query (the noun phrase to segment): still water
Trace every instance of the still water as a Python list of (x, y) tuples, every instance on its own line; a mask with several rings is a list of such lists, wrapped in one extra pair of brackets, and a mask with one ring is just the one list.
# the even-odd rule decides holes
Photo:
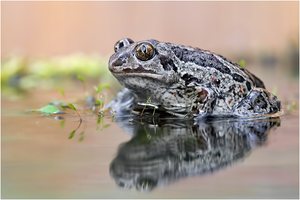
[(64, 115), (64, 120), (56, 120), (52, 117), (46, 117), (35, 114), (23, 112), (29, 108), (35, 108), (44, 103), (43, 95), (49, 98), (50, 94), (37, 93), (31, 98), (16, 102), (4, 100), (2, 104), (2, 198), (297, 198), (299, 194), (299, 155), (298, 151), (299, 137), (298, 111), (270, 120), (209, 120), (196, 122), (185, 120), (143, 118), (145, 119), (125, 118), (103, 118), (100, 124), (96, 116), (88, 113), (82, 114), (83, 122), (79, 130), (73, 135), (69, 134), (78, 124), (78, 116), (70, 113)]
[[(221, 120), (194, 121), (169, 119), (135, 118), (113, 118), (106, 117), (99, 120), (95, 114), (80, 111), (83, 121), (80, 127), (74, 134), (70, 134), (78, 125), (79, 119), (75, 112), (71, 112), (63, 115), (65, 120), (58, 120), (53, 117), (47, 117), (24, 111), (34, 108), (39, 108), (51, 101), (63, 98), (57, 91), (33, 91), (23, 99), (13, 100), (2, 97), (1, 130), (2, 135), (1, 142), (2, 157), (1, 168), (1, 186), (2, 198), (163, 198), (299, 198), (299, 106), (290, 112), (287, 108), (288, 104), (299, 101), (299, 85), (298, 80), (273, 70), (259, 74), (269, 88), (275, 87), (285, 109), (285, 113), (280, 119), (247, 121)], [(75, 99), (82, 99), (83, 93), (78, 87), (72, 85), (71, 89), (66, 89), (65, 101), (69, 102)]]

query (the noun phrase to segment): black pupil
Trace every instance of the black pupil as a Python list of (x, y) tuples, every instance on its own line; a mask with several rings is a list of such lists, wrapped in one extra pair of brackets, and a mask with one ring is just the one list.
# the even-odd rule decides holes
[(144, 45), (142, 45), (141, 48), (142, 53), (146, 54), (147, 52), (147, 47)]

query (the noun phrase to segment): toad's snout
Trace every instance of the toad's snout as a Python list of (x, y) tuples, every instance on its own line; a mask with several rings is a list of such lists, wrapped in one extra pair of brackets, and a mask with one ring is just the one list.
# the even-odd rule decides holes
[(117, 41), (114, 47), (115, 54), (112, 55), (109, 60), (109, 70), (112, 72), (119, 72), (123, 70), (121, 69), (125, 66), (130, 55), (129, 53), (130, 49), (128, 49), (134, 42), (132, 39), (128, 38), (124, 38), (118, 41)]
[(112, 72), (116, 72), (121, 71), (123, 66), (127, 63), (128, 55), (126, 53), (120, 54), (117, 53), (115, 54), (114, 55), (110, 57), (109, 62), (109, 70)]

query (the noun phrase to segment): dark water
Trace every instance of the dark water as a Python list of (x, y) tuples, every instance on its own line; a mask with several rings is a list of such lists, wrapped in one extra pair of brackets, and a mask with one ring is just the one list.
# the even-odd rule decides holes
[(2, 106), (2, 198), (180, 198), (297, 198), (299, 193), (298, 148), (299, 143), (298, 134), (299, 129), (297, 112), (284, 115), (281, 119), (241, 121), (231, 120), (221, 120), (195, 121), (168, 119), (154, 119), (150, 118), (138, 119), (119, 118), (115, 119), (103, 118), (100, 124), (96, 116), (91, 114), (82, 114), (83, 122), (80, 128), (73, 136), (69, 133), (79, 124), (78, 117), (74, 114), (66, 114), (63, 121), (37, 115), (21, 112), (45, 101), (41, 98), (37, 98), (39, 102), (35, 102), (31, 99), (25, 100), (17, 104), (11, 101), (4, 101)]

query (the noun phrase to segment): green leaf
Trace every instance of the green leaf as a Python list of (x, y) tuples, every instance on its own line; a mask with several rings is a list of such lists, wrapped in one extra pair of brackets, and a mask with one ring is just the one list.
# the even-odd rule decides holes
[(69, 108), (75, 111), (77, 111), (76, 107), (71, 103), (69, 103), (68, 106)]
[(94, 87), (94, 88), (97, 94), (98, 93), (99, 93), (103, 91), (103, 89), (109, 89), (110, 87), (111, 86), (107, 83), (100, 83), (99, 85)]
[(62, 111), (60, 111), (60, 109), (54, 105), (49, 104), (45, 106), (37, 110), (35, 110), (39, 112), (47, 115), (56, 114), (62, 113)]
[(77, 79), (81, 81), (82, 82), (86, 81), (85, 80), (85, 78), (81, 75), (78, 74), (77, 77)]
[(76, 130), (74, 130), (70, 132), (68, 139), (72, 139), (74, 137)]
[(296, 101), (293, 101), (291, 102), (287, 105), (286, 110), (289, 112), (295, 111), (297, 109), (297, 105)]
[(271, 92), (273, 95), (277, 95), (278, 91), (277, 87), (275, 87), (277, 86), (273, 87)]
[(245, 68), (246, 66), (246, 61), (243, 59), (242, 59), (238, 61), (238, 65), (239, 64), (241, 68)]
[(95, 105), (98, 106), (102, 107), (104, 103), (102, 100), (98, 99), (95, 101)]
[(103, 124), (103, 116), (98, 116), (97, 120), (97, 124)]

